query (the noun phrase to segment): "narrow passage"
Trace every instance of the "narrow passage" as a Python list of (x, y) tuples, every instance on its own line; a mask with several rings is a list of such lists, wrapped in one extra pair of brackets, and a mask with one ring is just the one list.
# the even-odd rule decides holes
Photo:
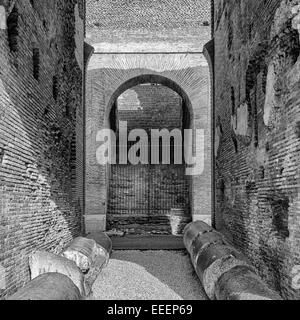
[(206, 296), (199, 280), (192, 267), (189, 256), (185, 252), (177, 251), (114, 251), (108, 265), (98, 277), (93, 286), (93, 299), (98, 300), (207, 300)]

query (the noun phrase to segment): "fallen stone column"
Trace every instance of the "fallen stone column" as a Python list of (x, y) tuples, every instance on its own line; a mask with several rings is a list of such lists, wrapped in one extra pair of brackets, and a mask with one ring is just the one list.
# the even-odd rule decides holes
[(190, 224), (185, 228), (184, 235), (184, 243), (188, 251), (197, 274), (202, 283), (207, 294), (210, 299), (227, 300), (281, 300), (281, 297), (276, 293), (268, 288), (266, 284), (259, 277), (255, 268), (250, 263), (244, 255), (229, 244), (223, 235), (212, 228), (203, 222), (195, 222)]
[(267, 287), (260, 277), (255, 273), (254, 273), (252, 269), (247, 266), (238, 266), (231, 269), (227, 272), (222, 275), (217, 282), (215, 291), (216, 299), (219, 300), (281, 300), (281, 297), (276, 293)]
[(183, 233), (184, 233), (183, 241), (189, 253), (192, 251), (190, 251), (191, 249), (192, 244), (194, 241), (197, 236), (204, 234), (213, 230), (213, 228), (201, 221), (197, 221), (195, 222), (189, 223), (185, 228)]
[[(215, 299), (215, 288), (218, 281), (221, 276), (222, 275), (233, 268), (239, 266), (247, 266), (252, 267), (248, 263), (246, 258), (240, 254), (233, 248), (222, 244), (217, 244), (213, 243), (205, 246), (198, 254), (194, 262), (194, 266), (197, 274), (201, 281), (207, 294), (210, 299)], [(254, 267), (253, 270), (255, 272)]]
[(91, 294), (92, 285), (103, 268), (107, 265), (112, 249), (112, 243), (109, 237), (103, 233), (97, 233), (90, 236), (96, 240), (87, 238), (79, 237), (75, 239), (64, 249), (60, 255), (42, 251), (38, 251), (32, 254), (29, 259), (29, 264), (32, 280), (8, 300), (78, 300)]
[(95, 262), (98, 256), (103, 256), (104, 261), (108, 260), (108, 255), (105, 249), (98, 246), (94, 240), (89, 239), (81, 237), (78, 237), (73, 240), (61, 253), (62, 256), (76, 263), (77, 267), (84, 273), (87, 273)]
[(223, 237), (220, 233), (211, 231), (210, 232), (202, 233), (197, 235), (194, 239), (190, 246), (190, 250), (189, 252), (191, 256), (192, 261), (196, 262), (199, 254), (208, 246), (211, 244), (223, 244)]
[(58, 273), (45, 273), (35, 278), (29, 282), (22, 288), (16, 293), (6, 300), (81, 300), (82, 296), (80, 295), (80, 291), (70, 278), (65, 275)]
[(104, 268), (107, 266), (110, 256), (112, 252), (112, 242), (111, 240), (105, 233), (101, 232), (95, 232), (88, 235), (87, 234), (87, 238), (91, 239), (96, 242), (99, 254), (96, 260), (94, 267), (90, 270), (86, 276), (85, 281), (87, 286), (92, 287), (93, 284), (102, 270)]
[(112, 242), (110, 238), (106, 233), (102, 232), (92, 232), (87, 235), (87, 238), (93, 240), (107, 252), (108, 256), (110, 256), (112, 252)]
[(85, 286), (84, 279), (84, 275), (74, 262), (64, 257), (48, 252), (41, 251), (37, 251), (30, 256), (29, 260), (29, 264), (31, 276), (32, 280), (43, 274), (48, 273), (59, 273), (69, 277), (76, 286), (80, 292), (81, 296), (86, 296), (89, 292), (89, 288)]
[(108, 263), (112, 249), (112, 243), (109, 237), (100, 231), (99, 233), (89, 235), (87, 238), (79, 237), (73, 240), (70, 244), (61, 254), (61, 255), (70, 260), (76, 263), (76, 264), (85, 275), (84, 280), (87, 295), (91, 294), (91, 289), (93, 284), (100, 273), (102, 269), (106, 267)]

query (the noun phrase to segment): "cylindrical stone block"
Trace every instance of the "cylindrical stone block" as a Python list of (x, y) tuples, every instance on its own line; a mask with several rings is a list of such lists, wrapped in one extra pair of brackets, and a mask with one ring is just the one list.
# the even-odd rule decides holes
[(247, 266), (237, 266), (231, 269), (220, 277), (216, 284), (215, 293), (217, 299), (220, 300), (282, 300), (282, 298), (275, 292), (267, 287), (267, 285), (261, 280), (259, 276), (254, 273), (252, 269)]
[(39, 276), (28, 283), (16, 293), (6, 300), (81, 300), (82, 298), (80, 294), (79, 290), (69, 277), (59, 273), (46, 273)]
[(191, 259), (194, 265), (197, 260), (198, 255), (208, 246), (212, 244), (223, 244), (223, 240), (224, 238), (222, 234), (216, 231), (213, 231), (202, 234), (199, 234), (194, 240), (192, 243), (190, 250)]
[(92, 232), (87, 235), (88, 240), (89, 239), (92, 239), (99, 245), (103, 248), (105, 249), (109, 256), (111, 256), (110, 255), (112, 251), (112, 242), (109, 236), (108, 236), (103, 232)]
[(73, 283), (77, 286), (82, 296), (86, 295), (87, 289), (84, 284), (84, 275), (74, 262), (62, 256), (54, 254), (49, 252), (42, 251), (38, 251), (34, 253), (29, 257), (29, 264), (31, 276), (32, 280), (36, 278), (42, 274), (51, 273), (59, 273), (65, 275), (71, 279)]
[[(213, 299), (240, 300), (250, 298), (252, 293), (254, 298), (262, 297), (260, 298), (276, 297), (276, 294), (269, 289), (257, 275), (256, 269), (252, 266), (247, 258), (240, 252), (230, 245), (224, 236), (202, 221), (189, 224), (185, 229), (184, 236), (184, 243), (191, 256), (191, 259), (197, 274), (209, 298)], [(251, 292), (251, 285), (253, 285), (254, 291)], [(239, 288), (238, 281), (242, 281)], [(235, 292), (236, 288), (240, 289)]]
[[(215, 287), (216, 283), (221, 276), (226, 272), (232, 268), (238, 265), (249, 265), (249, 268), (251, 268), (246, 257), (232, 247), (220, 244), (211, 244), (201, 251), (197, 257), (194, 263), (196, 272), (200, 279), (209, 298), (214, 299), (215, 297)], [(254, 266), (253, 269), (255, 271)]]
[(73, 240), (63, 251), (61, 255), (70, 260), (76, 263), (76, 264), (82, 272), (86, 273), (91, 267), (95, 260), (97, 252), (96, 244), (94, 240), (89, 239), (81, 237), (78, 237)]
[(191, 246), (194, 240), (199, 234), (203, 234), (214, 230), (212, 227), (201, 221), (195, 221), (197, 222), (193, 222), (187, 225), (184, 230), (184, 235), (183, 240), (188, 252), (191, 253)]
[(196, 258), (195, 264), (197, 269), (197, 272), (201, 278), (205, 270), (209, 267), (216, 261), (220, 259), (223, 259), (227, 257), (233, 257), (237, 259), (248, 263), (248, 259), (241, 253), (234, 248), (233, 247), (221, 244), (213, 244), (213, 243), (204, 248)]
[(98, 252), (96, 260), (93, 267), (91, 268), (85, 278), (85, 282), (86, 286), (92, 288), (92, 286), (95, 281), (102, 270), (104, 268), (107, 266), (112, 250), (112, 242), (111, 240), (105, 233), (101, 232), (95, 232), (87, 235), (87, 239), (92, 239), (96, 243)]

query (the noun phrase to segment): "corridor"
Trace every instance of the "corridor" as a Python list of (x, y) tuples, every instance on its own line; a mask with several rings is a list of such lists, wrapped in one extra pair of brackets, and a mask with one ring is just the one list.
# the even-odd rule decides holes
[(189, 255), (183, 251), (114, 251), (107, 267), (101, 273), (98, 277), (93, 286), (93, 300), (206, 300), (208, 299), (196, 274), (190, 261)]
[[(191, 262), (200, 278), (208, 278), (203, 285), (209, 298), (228, 297), (226, 289), (208, 293), (205, 286), (228, 283), (229, 278), (240, 287), (245, 274), (268, 287), (285, 300), (300, 300), (300, 0), (15, 0), (0, 0), (0, 299), (6, 299), (33, 281), (29, 266), (30, 258), (39, 250), (61, 261), (61, 255), (74, 241), (92, 234), (110, 235), (114, 252), (107, 268), (100, 273), (94, 286), (96, 299), (205, 299)], [(193, 221), (200, 229), (192, 227), (193, 240), (187, 245), (182, 241), (184, 228)], [(75, 265), (74, 273), (83, 281), (86, 270)], [(86, 296), (79, 284), (79, 293), (71, 297)], [(98, 248), (95, 244), (89, 244), (89, 254)], [(111, 249), (99, 251), (108, 259)], [(150, 131), (159, 132), (153, 140)], [(60, 296), (70, 298), (64, 290)]]

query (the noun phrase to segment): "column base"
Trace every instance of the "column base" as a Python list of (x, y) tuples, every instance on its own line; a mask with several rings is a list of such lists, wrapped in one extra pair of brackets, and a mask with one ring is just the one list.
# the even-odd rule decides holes
[(104, 231), (106, 230), (106, 216), (104, 215), (85, 215), (85, 229), (86, 233)]

